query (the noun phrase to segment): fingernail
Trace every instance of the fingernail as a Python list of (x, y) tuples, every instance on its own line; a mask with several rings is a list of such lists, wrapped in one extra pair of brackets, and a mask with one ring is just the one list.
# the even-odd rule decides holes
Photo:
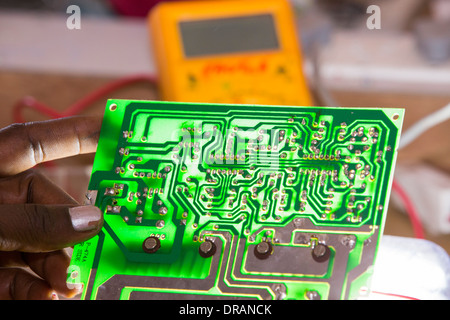
[(59, 300), (59, 297), (56, 292), (52, 292), (51, 295), (51, 300)]
[(88, 205), (86, 206), (82, 206), (70, 208), (69, 211), (73, 227), (77, 231), (88, 231), (93, 230), (97, 228), (100, 221), (101, 221), (102, 213), (99, 208), (94, 206)]

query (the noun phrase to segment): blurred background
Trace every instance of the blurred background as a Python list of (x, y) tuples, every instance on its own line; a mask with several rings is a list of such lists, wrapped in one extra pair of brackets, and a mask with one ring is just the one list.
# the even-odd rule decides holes
[[(158, 99), (157, 74), (146, 19), (149, 10), (159, 1), (131, 0), (0, 0), (0, 95), (1, 107), (0, 128), (15, 122), (43, 120), (62, 115), (81, 114), (102, 115), (107, 98), (142, 99)], [(291, 4), (295, 12), (298, 41), (302, 46), (304, 72), (313, 93), (315, 105), (369, 107), (400, 107), (406, 109), (404, 131), (450, 103), (450, 0), (292, 0)], [(450, 254), (450, 126), (443, 114), (433, 121), (424, 132), (400, 150), (396, 178), (410, 203), (397, 192), (393, 192), (384, 234), (408, 237), (423, 237), (438, 244)], [(39, 168), (82, 203), (87, 188), (93, 156), (87, 155), (54, 162)], [(67, 12), (69, 5), (77, 5), (81, 11), (81, 29), (70, 30), (65, 23), (72, 12)], [(379, 6), (381, 14), (378, 28), (370, 28), (368, 20), (373, 14), (367, 10), (372, 5)], [(417, 219), (412, 219), (408, 212), (412, 206), (415, 210)], [(41, 105), (40, 109), (26, 106)]]

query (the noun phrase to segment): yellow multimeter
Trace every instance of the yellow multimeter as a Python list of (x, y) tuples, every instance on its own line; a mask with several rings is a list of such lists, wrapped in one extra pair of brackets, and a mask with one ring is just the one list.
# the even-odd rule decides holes
[(149, 25), (158, 73), (161, 98), (168, 101), (249, 104), (311, 105), (311, 96), (303, 73), (301, 52), (295, 26), (294, 18), (290, 3), (285, 0), (232, 0), (161, 2), (149, 13)]

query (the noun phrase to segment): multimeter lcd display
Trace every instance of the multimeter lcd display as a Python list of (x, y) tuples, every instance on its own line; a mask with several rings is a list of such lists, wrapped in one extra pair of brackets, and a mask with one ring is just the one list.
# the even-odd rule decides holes
[(214, 55), (247, 52), (263, 50), (275, 50), (279, 48), (279, 43), (275, 28), (274, 17), (270, 14), (207, 20), (185, 21), (179, 23), (185, 57), (189, 58), (208, 55)]

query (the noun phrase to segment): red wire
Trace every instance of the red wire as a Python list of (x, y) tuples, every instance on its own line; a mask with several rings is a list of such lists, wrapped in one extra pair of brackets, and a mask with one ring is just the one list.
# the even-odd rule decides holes
[(79, 114), (97, 100), (114, 91), (122, 87), (138, 82), (149, 82), (154, 86), (157, 82), (156, 77), (149, 75), (133, 75), (117, 80), (116, 80), (97, 90), (71, 105), (68, 109), (62, 112), (57, 112), (46, 105), (29, 96), (23, 98), (16, 103), (13, 110), (13, 114), (14, 122), (19, 123), (25, 122), (22, 112), (25, 108), (33, 109), (38, 112), (43, 114), (51, 118), (58, 118), (71, 116)]
[(143, 81), (147, 81), (155, 85), (158, 82), (154, 76), (146, 75), (134, 75), (114, 81), (82, 99), (71, 106), (62, 114), (65, 116), (76, 115), (83, 111), (89, 105), (94, 102), (101, 97), (120, 88), (134, 83)]
[(30, 96), (26, 96), (17, 102), (13, 109), (13, 116), (14, 122), (19, 123), (25, 122), (21, 111), (25, 108), (35, 109), (35, 110), (52, 118), (58, 118), (61, 116), (58, 112), (39, 102), (34, 98)]
[(399, 298), (403, 299), (414, 300), (420, 300), (420, 299), (408, 296), (396, 294), (390, 293), (380, 292), (376, 291), (372, 291), (372, 293), (381, 295), (385, 295)]
[(400, 198), (405, 208), (410, 220), (411, 221), (414, 233), (416, 238), (424, 239), (425, 235), (420, 219), (418, 215), (415, 207), (408, 195), (398, 183), (394, 178), (392, 185), (393, 190), (397, 193)]
[[(14, 122), (19, 123), (25, 122), (22, 112), (25, 108), (32, 109), (53, 119), (77, 115), (99, 99), (112, 92), (122, 87), (138, 82), (145, 81), (149, 82), (155, 86), (157, 82), (156, 78), (150, 75), (133, 75), (112, 82), (86, 96), (69, 107), (66, 111), (58, 112), (46, 105), (38, 101), (34, 97), (26, 96), (18, 101), (13, 108), (13, 116)], [(53, 161), (43, 163), (44, 166), (49, 167), (53, 167)]]

